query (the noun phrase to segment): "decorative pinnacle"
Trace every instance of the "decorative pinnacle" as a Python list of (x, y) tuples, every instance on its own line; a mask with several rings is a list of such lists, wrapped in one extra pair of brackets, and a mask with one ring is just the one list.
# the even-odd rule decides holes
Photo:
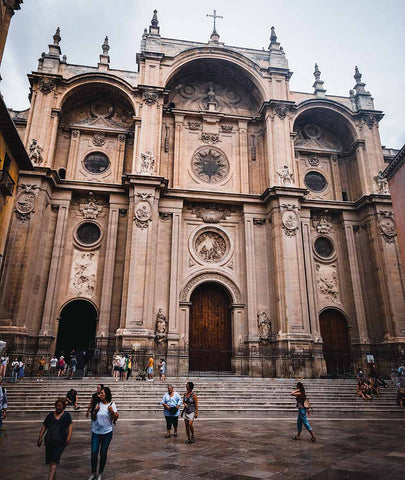
[(54, 43), (55, 46), (59, 46), (59, 42), (61, 41), (60, 31), (60, 27), (57, 27), (56, 31), (53, 37)]
[(276, 43), (277, 43), (277, 36), (275, 31), (275, 27), (273, 26), (271, 27), (271, 31), (270, 40), (271, 44)]
[(157, 15), (157, 11), (156, 8), (153, 12), (153, 16), (151, 21), (151, 25), (154, 27), (156, 27), (160, 24), (159, 23)]
[(108, 36), (106, 36), (104, 42), (102, 46), (102, 49), (103, 55), (108, 55), (108, 54), (110, 47), (108, 41)]
[(317, 63), (315, 63), (315, 67), (314, 74), (313, 74), (316, 80), (320, 80), (321, 71), (320, 73), (320, 71)]
[(356, 81), (356, 84), (361, 84), (361, 81), (362, 75), (359, 71), (358, 67), (356, 65), (355, 68), (355, 73), (354, 77)]
[(324, 95), (326, 91), (323, 87), (324, 82), (321, 79), (321, 71), (320, 71), (317, 63), (315, 63), (315, 67), (313, 75), (314, 75), (315, 79), (315, 81), (313, 85), (314, 91), (314, 93), (318, 96), (324, 96)]

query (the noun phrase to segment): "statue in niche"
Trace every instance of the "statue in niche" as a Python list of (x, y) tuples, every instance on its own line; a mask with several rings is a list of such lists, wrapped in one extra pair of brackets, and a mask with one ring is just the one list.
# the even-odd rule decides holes
[(384, 177), (382, 170), (380, 170), (377, 176), (374, 177), (377, 187), (377, 193), (382, 194), (389, 194), (388, 184), (388, 180)]
[(214, 90), (214, 85), (211, 81), (208, 85), (208, 95), (207, 93), (208, 99), (208, 103), (207, 101), (208, 106), (208, 110), (215, 110), (215, 108), (217, 105), (216, 94)]
[(31, 161), (33, 161), (34, 164), (39, 165), (41, 164), (43, 160), (42, 153), (42, 147), (40, 147), (36, 139), (33, 139), (32, 142), (29, 147), (29, 157)]
[(156, 343), (161, 344), (166, 342), (167, 340), (167, 321), (162, 309), (160, 308), (158, 311), (156, 319), (156, 332), (155, 339)]
[(278, 176), (279, 174), (281, 185), (283, 186), (287, 186), (292, 185), (294, 181), (293, 178), (293, 174), (289, 172), (289, 169), (287, 165), (284, 165), (282, 169), (277, 171)]
[(268, 344), (270, 339), (271, 333), (271, 322), (267, 315), (267, 313), (263, 311), (259, 311), (257, 314), (257, 319), (259, 331), (259, 339), (260, 343), (264, 344)]
[(153, 174), (155, 166), (155, 158), (152, 152), (148, 150), (144, 153), (141, 153), (141, 160), (138, 171), (137, 173), (143, 175), (149, 175)]

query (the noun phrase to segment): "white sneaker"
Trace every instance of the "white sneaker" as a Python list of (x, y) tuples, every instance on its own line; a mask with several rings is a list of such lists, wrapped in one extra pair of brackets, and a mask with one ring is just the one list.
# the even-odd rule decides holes
[(102, 480), (102, 475), (103, 474), (99, 473), (97, 479), (98, 480)]
[(96, 480), (97, 476), (96, 478), (96, 474), (91, 474), (91, 475), (88, 480)]

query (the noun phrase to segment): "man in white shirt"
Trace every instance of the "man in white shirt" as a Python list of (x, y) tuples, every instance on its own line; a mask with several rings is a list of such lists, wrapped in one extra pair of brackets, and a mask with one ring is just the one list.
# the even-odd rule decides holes
[(50, 376), (53, 377), (54, 377), (56, 373), (58, 360), (55, 355), (54, 355), (50, 361)]

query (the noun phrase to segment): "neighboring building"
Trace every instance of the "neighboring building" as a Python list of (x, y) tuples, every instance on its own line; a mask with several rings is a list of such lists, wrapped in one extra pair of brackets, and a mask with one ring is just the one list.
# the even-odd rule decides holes
[(97, 347), (102, 351), (131, 350), (167, 355), (170, 374), (187, 374), (191, 371), (218, 370), (265, 376), (317, 375), (354, 370), (371, 352), (381, 370), (388, 370), (405, 346), (405, 310), (403, 272), (398, 262), (398, 250), (390, 196), (380, 173), (385, 164), (377, 126), (384, 114), (376, 109), (356, 66), (354, 88), (348, 98), (326, 94), (317, 65), (313, 93), (293, 92), (288, 85), (292, 74), (273, 27), (268, 51), (224, 45), (214, 29), (208, 44), (161, 38), (156, 11), (148, 31), (143, 32), (137, 72), (110, 69), (107, 38), (97, 68), (70, 64), (61, 55), (59, 29), (49, 50), (39, 61), (38, 70), (31, 74), (31, 107), (25, 112), (14, 112), (17, 125), (37, 164), (34, 172), (24, 172), (20, 180), (20, 197), (13, 220), (0, 295), (0, 332), (18, 347), (48, 352)]
[(2, 60), (2, 59), (7, 37), (11, 19), (14, 14), (15, 10), (19, 10), (23, 0), (2, 0), (0, 3), (0, 65)]
[(390, 193), (392, 198), (393, 209), (395, 216), (396, 231), (398, 238), (399, 247), (401, 254), (402, 265), (405, 265), (405, 165), (405, 146), (403, 146), (401, 150), (399, 150), (384, 171), (384, 177), (388, 180)]

